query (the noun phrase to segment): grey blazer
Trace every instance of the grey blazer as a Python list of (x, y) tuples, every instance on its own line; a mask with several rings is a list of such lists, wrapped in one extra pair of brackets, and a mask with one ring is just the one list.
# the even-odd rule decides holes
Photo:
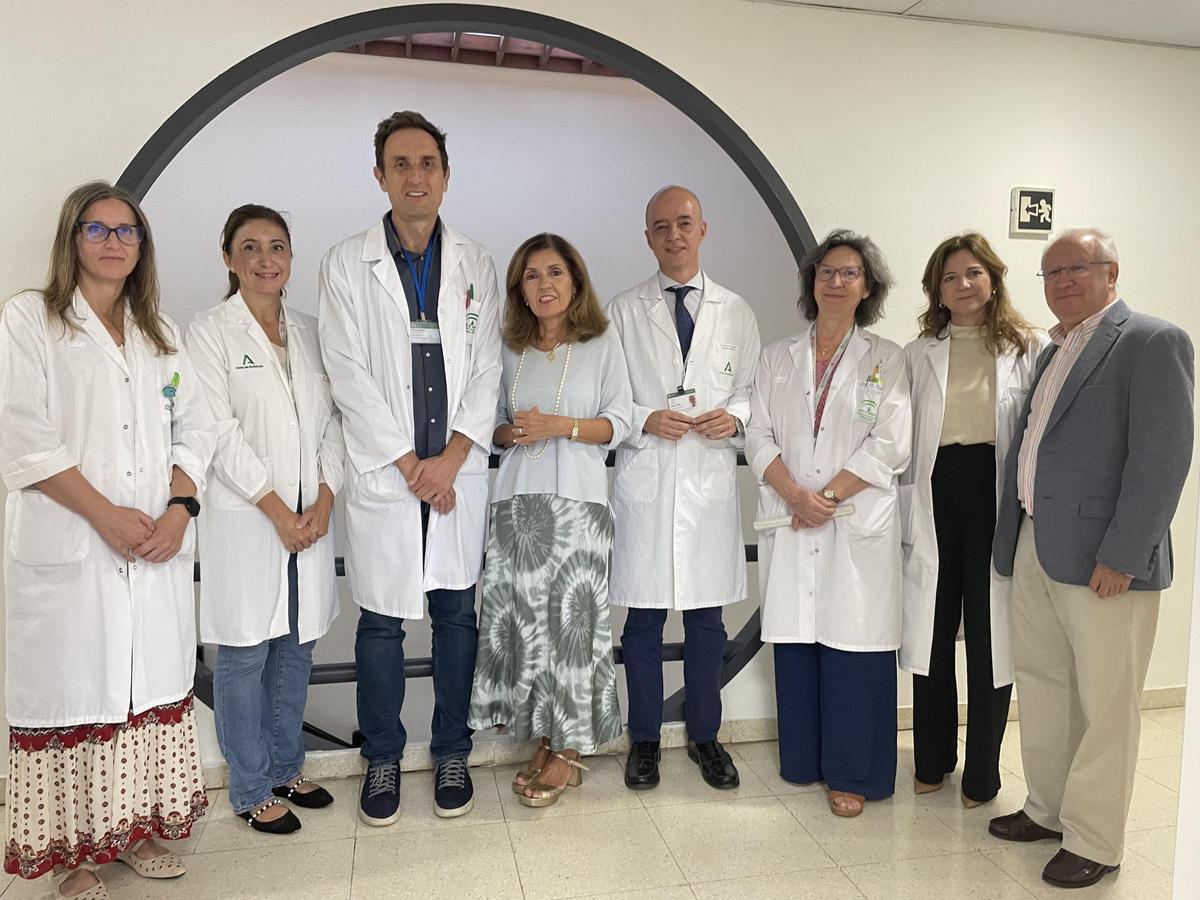
[[(1098, 561), (1133, 577), (1132, 590), (1159, 590), (1171, 585), (1172, 557), (1169, 530), (1190, 465), (1193, 443), (1194, 351), (1185, 331), (1163, 320), (1132, 311), (1122, 299), (1111, 306), (1066, 379), (1052, 411), (1038, 451), (1034, 491), (1035, 542), (1038, 559), (1049, 577), (1062, 584), (1087, 585)], [(1051, 345), (1042, 353), (1008, 453), (993, 545), (994, 564), (1001, 575), (1012, 575), (1023, 510), (1017, 498), (1017, 466), (1034, 392), (1058, 345)]]

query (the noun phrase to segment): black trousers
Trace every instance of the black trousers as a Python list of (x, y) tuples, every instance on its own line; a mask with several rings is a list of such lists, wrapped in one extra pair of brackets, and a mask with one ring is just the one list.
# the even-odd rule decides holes
[(993, 798), (1000, 788), (999, 755), (1007, 719), (1011, 687), (993, 688), (990, 618), (991, 547), (995, 525), (995, 449), (991, 444), (955, 445), (940, 447), (932, 475), (932, 495), (939, 563), (929, 676), (913, 676), (915, 775), (920, 782), (938, 784), (957, 767), (958, 701), (955, 668), (956, 637), (961, 620), (966, 644), (968, 713), (966, 755), (961, 788), (967, 798), (981, 802)]

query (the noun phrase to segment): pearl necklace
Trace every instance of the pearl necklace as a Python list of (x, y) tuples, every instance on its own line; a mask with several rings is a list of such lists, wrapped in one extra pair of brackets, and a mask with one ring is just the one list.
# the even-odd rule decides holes
[[(553, 415), (557, 415), (560, 407), (562, 392), (571, 357), (572, 344), (568, 342), (562, 372), (557, 390)], [(510, 409), (515, 413), (518, 408), (516, 392), (528, 348), (527, 345), (523, 350), (514, 379), (513, 385), (510, 394)], [(541, 457), (546, 451), (552, 438), (547, 438), (540, 449), (535, 453), (531, 453), (527, 445), (520, 445), (522, 451), (528, 459), (535, 460)]]

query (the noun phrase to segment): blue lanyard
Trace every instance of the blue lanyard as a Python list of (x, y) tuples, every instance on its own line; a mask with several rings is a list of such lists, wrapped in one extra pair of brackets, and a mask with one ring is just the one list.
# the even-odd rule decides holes
[(400, 247), (401, 253), (409, 269), (417, 299), (420, 320), (425, 321), (425, 299), (427, 292), (432, 257), (438, 242), (439, 235), (436, 231), (420, 258), (422, 262), (421, 271), (419, 275), (414, 271), (414, 264), (415, 258), (411, 258), (403, 246)]

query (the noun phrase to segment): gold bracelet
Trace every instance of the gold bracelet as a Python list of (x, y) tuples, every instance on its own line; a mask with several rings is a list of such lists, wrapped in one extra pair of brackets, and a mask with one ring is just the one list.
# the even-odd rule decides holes
[(580, 426), (579, 420), (577, 419), (573, 419), (573, 423), (569, 438), (569, 440), (574, 441), (578, 438)]

